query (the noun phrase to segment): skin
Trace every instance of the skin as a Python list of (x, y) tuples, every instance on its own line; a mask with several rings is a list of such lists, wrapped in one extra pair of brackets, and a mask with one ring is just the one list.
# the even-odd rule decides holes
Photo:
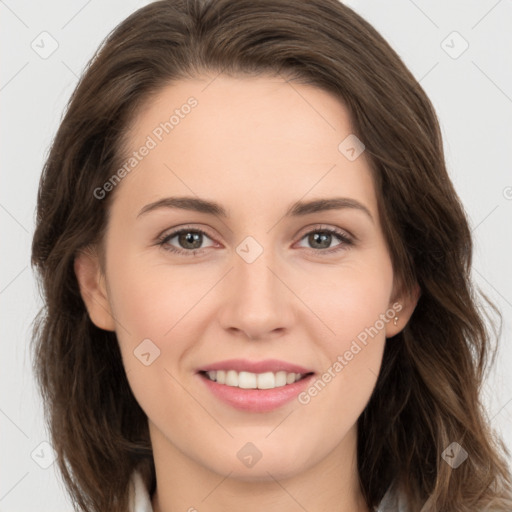
[[(176, 82), (149, 100), (129, 131), (129, 151), (137, 150), (160, 123), (193, 96), (199, 103), (117, 186), (104, 242), (106, 267), (102, 270), (96, 252), (84, 252), (75, 259), (75, 270), (91, 320), (100, 328), (116, 331), (130, 387), (148, 417), (158, 485), (152, 500), (155, 512), (171, 512), (195, 508), (200, 511), (323, 511), (368, 512), (359, 487), (356, 458), (357, 422), (374, 389), (386, 340), (405, 327), (418, 297), (396, 297), (391, 261), (378, 216), (376, 195), (365, 153), (350, 162), (337, 147), (353, 131), (347, 109), (336, 97), (313, 86), (286, 83), (281, 77), (230, 77), (223, 75)], [(274, 411), (263, 413), (239, 411), (213, 397), (196, 372), (201, 366), (226, 359), (243, 358), (256, 361), (273, 358), (299, 364), (321, 376), (348, 349), (359, 333), (377, 321), (397, 300), (402, 307), (396, 327), (391, 320), (306, 406), (294, 400)], [(137, 216), (143, 206), (168, 196), (194, 196), (218, 202), (227, 210), (229, 217), (165, 207)], [(286, 210), (294, 201), (336, 197), (350, 198), (367, 207), (371, 217), (356, 207), (322, 211), (299, 217), (285, 217)], [(173, 254), (157, 244), (159, 235), (184, 227), (206, 230), (201, 253), (195, 255), (176, 237), (166, 243), (190, 254)], [(146, 367), (133, 353), (143, 339), (149, 339), (160, 349), (160, 356)], [(250, 264), (235, 251), (246, 236), (253, 236), (264, 252)], [(352, 238), (351, 246), (334, 236), (323, 245), (306, 236), (326, 228), (337, 228)], [(254, 443), (263, 457), (250, 469), (237, 458), (237, 453), (247, 442)], [(326, 247), (341, 250), (325, 254)]]

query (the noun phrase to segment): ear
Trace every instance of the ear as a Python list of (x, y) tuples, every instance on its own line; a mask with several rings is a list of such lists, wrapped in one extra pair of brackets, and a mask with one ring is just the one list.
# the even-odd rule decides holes
[(398, 296), (394, 302), (390, 305), (390, 309), (395, 310), (395, 318), (386, 323), (386, 338), (391, 338), (403, 330), (413, 313), (419, 299), (421, 292), (419, 285), (417, 283), (413, 289), (403, 293)]
[(104, 276), (101, 268), (98, 254), (94, 249), (86, 248), (79, 252), (74, 261), (74, 270), (79, 286), (81, 295), (86, 307), (92, 322), (98, 327), (105, 330), (111, 331), (115, 331), (115, 324), (110, 305)]

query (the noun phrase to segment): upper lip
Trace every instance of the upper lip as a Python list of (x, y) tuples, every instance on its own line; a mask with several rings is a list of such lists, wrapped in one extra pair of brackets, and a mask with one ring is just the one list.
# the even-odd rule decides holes
[(199, 371), (206, 372), (216, 370), (233, 370), (239, 372), (244, 371), (254, 373), (259, 373), (284, 371), (288, 373), (298, 373), (305, 374), (314, 372), (299, 365), (276, 359), (269, 359), (258, 361), (253, 361), (241, 359), (231, 359), (212, 363), (200, 368)]

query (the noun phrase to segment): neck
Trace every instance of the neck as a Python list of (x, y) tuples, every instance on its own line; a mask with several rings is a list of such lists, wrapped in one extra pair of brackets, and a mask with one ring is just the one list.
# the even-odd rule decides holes
[(179, 511), (202, 512), (222, 512), (240, 510), (247, 512), (294, 512), (301, 509), (310, 512), (318, 512), (327, 510), (339, 512), (370, 512), (360, 490), (357, 468), (357, 432), (355, 426), (345, 437), (339, 445), (317, 464), (299, 472), (289, 471), (289, 475), (272, 475), (271, 467), (253, 480), (235, 478), (229, 468), (224, 474), (211, 470), (188, 457), (169, 442), (150, 422), (150, 429), (155, 463), (157, 487), (152, 499), (153, 512), (174, 512)]

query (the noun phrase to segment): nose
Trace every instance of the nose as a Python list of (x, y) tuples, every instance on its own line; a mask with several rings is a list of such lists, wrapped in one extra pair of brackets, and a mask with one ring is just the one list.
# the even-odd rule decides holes
[(296, 317), (294, 309), (296, 300), (286, 283), (291, 277), (283, 269), (283, 264), (279, 265), (271, 250), (266, 248), (261, 255), (254, 261), (250, 263), (245, 260), (236, 253), (233, 256), (233, 268), (224, 283), (224, 298), (220, 306), (219, 318), (222, 328), (236, 335), (245, 337), (251, 340), (262, 340), (280, 336), (290, 329)]

